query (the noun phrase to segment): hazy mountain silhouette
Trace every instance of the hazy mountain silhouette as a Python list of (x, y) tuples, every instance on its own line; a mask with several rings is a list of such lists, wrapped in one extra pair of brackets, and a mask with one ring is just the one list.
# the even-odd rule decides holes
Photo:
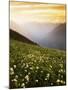
[(41, 46), (47, 47), (45, 46), (52, 48), (65, 49), (66, 49), (66, 24), (60, 24), (59, 26), (55, 28), (52, 32), (48, 33), (47, 37), (45, 38), (40, 42)]
[[(62, 24), (58, 23), (57, 24), (55, 23), (45, 23), (31, 22), (20, 24), (14, 23), (16, 22), (12, 22), (11, 21), (10, 28), (16, 32), (18, 33), (16, 34), (18, 34), (25, 37), (26, 38), (32, 42), (34, 42), (43, 47), (54, 48), (65, 50), (66, 48), (66, 23)], [(26, 41), (25, 39), (24, 41)]]
[(32, 44), (38, 45), (37, 44), (28, 39), (22, 35), (11, 29), (10, 30), (10, 39), (18, 40), (19, 41)]

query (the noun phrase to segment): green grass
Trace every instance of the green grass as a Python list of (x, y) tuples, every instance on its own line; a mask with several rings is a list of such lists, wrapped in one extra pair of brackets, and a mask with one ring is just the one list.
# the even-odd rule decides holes
[(10, 42), (10, 88), (20, 88), (35, 87), (49, 86), (53, 86), (66, 85), (66, 56), (65, 51), (57, 50), (58, 49), (53, 49), (43, 48), (37, 45), (34, 45), (25, 43), (15, 40), (11, 39)]

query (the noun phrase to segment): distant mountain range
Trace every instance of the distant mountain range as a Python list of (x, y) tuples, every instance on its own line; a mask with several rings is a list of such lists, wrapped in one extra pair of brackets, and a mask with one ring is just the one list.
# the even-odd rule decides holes
[[(66, 23), (60, 23), (62, 24), (58, 23), (57, 24), (55, 23), (43, 23), (31, 22), (20, 24), (16, 24), (15, 22), (11, 22), (10, 28), (14, 31), (18, 33), (17, 34), (21, 35), (22, 36), (23, 36), (29, 40), (33, 43), (34, 42), (43, 47), (53, 48), (65, 50), (66, 48)], [(18, 36), (17, 40), (19, 38)]]
[(43, 47), (54, 48), (64, 50), (66, 49), (66, 23), (56, 23), (58, 24), (54, 23), (55, 24), (51, 23), (36, 23), (32, 22), (34, 23), (28, 23), (24, 26), (26, 26), (25, 30), (26, 28), (28, 32), (29, 31), (30, 34), (32, 39), (33, 40), (41, 46)]
[(42, 45), (40, 46), (47, 47), (45, 46), (52, 48), (64, 49), (65, 51), (66, 47), (66, 24), (61, 24), (58, 26), (53, 30), (51, 31), (53, 32), (47, 33), (49, 34), (45, 37), (47, 38), (45, 38), (40, 42), (38, 42)]

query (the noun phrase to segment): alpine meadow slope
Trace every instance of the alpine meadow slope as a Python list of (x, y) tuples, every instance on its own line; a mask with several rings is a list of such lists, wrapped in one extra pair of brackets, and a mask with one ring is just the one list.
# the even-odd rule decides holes
[(63, 51), (57, 49), (43, 48), (36, 44), (30, 43), (30, 42), (28, 43), (20, 40), (20, 41), (11, 37), (10, 38), (10, 88), (24, 88), (35, 87), (50, 86), (55, 86), (66, 85), (66, 55), (65, 51), (61, 50)]

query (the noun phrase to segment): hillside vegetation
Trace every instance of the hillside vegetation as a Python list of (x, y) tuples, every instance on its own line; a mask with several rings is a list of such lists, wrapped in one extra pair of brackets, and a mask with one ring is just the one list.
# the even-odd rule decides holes
[(66, 83), (66, 58), (65, 58), (66, 56), (65, 51), (61, 51), (56, 49), (43, 48), (37, 45), (23, 42), (17, 40), (11, 39), (10, 40), (10, 88), (20, 88), (35, 87), (50, 86), (65, 85)]
[(15, 40), (27, 43), (30, 44), (28, 43), (33, 44), (38, 45), (24, 36), (15, 31), (11, 29), (10, 30), (10, 37)]

